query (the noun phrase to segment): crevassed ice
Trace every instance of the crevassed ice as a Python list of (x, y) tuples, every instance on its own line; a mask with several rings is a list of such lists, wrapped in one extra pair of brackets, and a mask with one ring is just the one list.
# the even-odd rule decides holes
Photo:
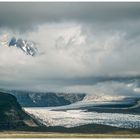
[(127, 114), (117, 113), (103, 113), (91, 112), (87, 112), (84, 110), (77, 110), (59, 111), (53, 111), (49, 109), (45, 108), (25, 108), (25, 112), (26, 111), (31, 114), (36, 118), (42, 123), (47, 126), (63, 126), (68, 128), (71, 127), (79, 126), (81, 125), (94, 123), (99, 124), (101, 124), (113, 126), (124, 128), (140, 128), (140, 115)]

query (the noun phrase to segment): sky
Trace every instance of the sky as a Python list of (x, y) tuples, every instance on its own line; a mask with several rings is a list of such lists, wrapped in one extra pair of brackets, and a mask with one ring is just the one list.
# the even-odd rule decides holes
[[(139, 96), (140, 88), (139, 90), (140, 67), (139, 63), (140, 57), (139, 53), (140, 51), (140, 3), (138, 2), (116, 2), (99, 2), (101, 3), (93, 2), (29, 2), (0, 2), (0, 88), (9, 89), (48, 91), (63, 92), (79, 92), (100, 95), (110, 95)], [(34, 56), (28, 56), (20, 50), (16, 48), (10, 48), (2, 42), (9, 41), (13, 36), (35, 42), (39, 51), (38, 55)]]

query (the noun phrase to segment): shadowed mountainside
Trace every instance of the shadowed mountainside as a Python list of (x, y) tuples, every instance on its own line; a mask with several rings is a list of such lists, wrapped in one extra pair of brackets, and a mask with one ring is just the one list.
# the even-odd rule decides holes
[(34, 92), (18, 91), (10, 91), (10, 93), (14, 95), (17, 98), (18, 102), (22, 105), (20, 106), (27, 107), (48, 107), (59, 106), (68, 105), (76, 102), (79, 101), (83, 100), (83, 98), (87, 95), (83, 93), (73, 93), (69, 94), (63, 93), (55, 93), (51, 92), (43, 93)]
[(6, 93), (4, 93), (0, 92), (0, 129), (10, 129), (14, 128), (23, 127), (27, 126), (34, 127), (38, 125), (36, 121), (33, 119), (26, 113), (22, 109), (20, 105), (17, 101), (17, 100), (13, 95)]

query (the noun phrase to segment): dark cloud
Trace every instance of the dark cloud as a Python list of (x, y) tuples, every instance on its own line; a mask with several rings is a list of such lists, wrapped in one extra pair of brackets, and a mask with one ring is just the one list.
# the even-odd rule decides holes
[(116, 22), (120, 22), (134, 20), (139, 20), (140, 10), (140, 3), (134, 2), (135, 3), (124, 2), (126, 3), (112, 2), (105, 3), (103, 2), (98, 3), (96, 2), (58, 2), (8, 2), (1, 2), (0, 5), (0, 24), (1, 28), (3, 26), (16, 29), (16, 28), (21, 29), (26, 29), (33, 28), (33, 24), (34, 25), (47, 22), (52, 22), (69, 21), (86, 22), (103, 24), (107, 24)]

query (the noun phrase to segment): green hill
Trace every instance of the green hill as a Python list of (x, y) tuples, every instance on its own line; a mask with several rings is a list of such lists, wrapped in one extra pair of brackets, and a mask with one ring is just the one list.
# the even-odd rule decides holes
[(13, 95), (6, 93), (4, 93), (0, 92), (0, 129), (11, 129), (21, 127), (29, 126), (33, 127), (37, 126), (37, 122), (33, 119), (26, 113), (22, 109), (20, 105), (17, 101), (17, 100)]

